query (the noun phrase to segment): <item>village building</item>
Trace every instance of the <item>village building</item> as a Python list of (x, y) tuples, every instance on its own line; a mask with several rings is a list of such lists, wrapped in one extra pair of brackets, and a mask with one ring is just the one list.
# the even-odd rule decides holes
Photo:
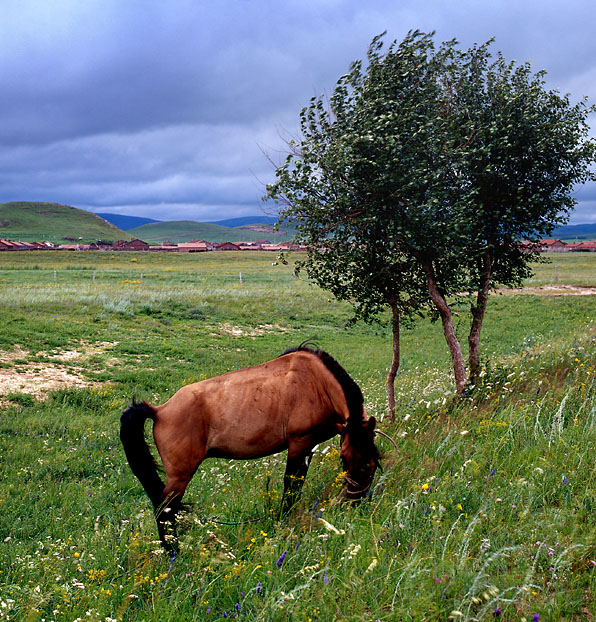
[(20, 242), (11, 241), (12, 246), (13, 244), (13, 248), (12, 250), (22, 251), (29, 250), (35, 250), (34, 246), (30, 243), (22, 242), (18, 241)]
[(239, 249), (244, 251), (245, 250), (251, 251), (258, 250), (262, 250), (262, 243), (250, 241), (242, 241), (234, 243), (239, 247)]
[(150, 249), (149, 245), (145, 242), (138, 239), (134, 239), (130, 241), (126, 241), (120, 240), (116, 242), (112, 246), (112, 250), (125, 251), (145, 251)]
[(15, 250), (15, 246), (12, 242), (8, 240), (0, 239), (0, 251), (10, 251)]
[(169, 252), (177, 252), (180, 250), (177, 245), (170, 243), (169, 244), (153, 245), (152, 244), (149, 248), (150, 251)]
[(239, 245), (235, 243), (229, 242), (222, 242), (224, 243), (217, 244), (214, 249), (216, 251), (236, 251), (240, 250)]
[(544, 239), (540, 241), (541, 247), (541, 252), (568, 252), (568, 244), (558, 239)]
[(589, 240), (578, 243), (574, 244), (571, 250), (575, 252), (596, 252), (596, 240)]
[(214, 250), (215, 244), (210, 242), (207, 242), (203, 240), (193, 240), (189, 242), (179, 243), (177, 246), (179, 252), (205, 252), (209, 251)]
[(49, 250), (83, 251), (94, 250), (125, 251), (184, 252), (231, 251), (272, 251), (276, 252), (285, 251), (305, 251), (307, 247), (297, 245), (289, 241), (275, 244), (271, 244), (266, 240), (252, 241), (215, 243), (202, 240), (194, 240), (177, 244), (167, 241), (162, 242), (162, 244), (151, 246), (142, 240), (136, 239), (129, 241), (119, 240), (111, 244), (101, 240), (96, 243), (84, 244), (75, 240), (71, 243), (56, 245), (50, 242), (17, 242), (0, 238), (0, 251), (35, 250)]

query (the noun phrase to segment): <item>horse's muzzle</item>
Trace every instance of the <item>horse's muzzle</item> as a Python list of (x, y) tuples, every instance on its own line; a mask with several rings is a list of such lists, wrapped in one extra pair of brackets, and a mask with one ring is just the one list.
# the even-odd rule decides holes
[(355, 481), (347, 476), (344, 476), (344, 480), (346, 483), (343, 493), (346, 498), (350, 500), (357, 500), (363, 498), (367, 494), (371, 487), (372, 483), (372, 478), (368, 485), (363, 487)]

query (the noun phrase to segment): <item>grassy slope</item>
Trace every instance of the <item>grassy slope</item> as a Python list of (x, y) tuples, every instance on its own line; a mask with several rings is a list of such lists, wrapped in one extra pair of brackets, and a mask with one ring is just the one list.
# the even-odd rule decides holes
[(100, 239), (105, 240), (132, 239), (130, 235), (113, 226), (94, 214), (74, 207), (51, 203), (37, 202), (12, 202), (0, 204), (0, 237), (10, 239), (25, 241), (50, 241), (56, 243), (66, 243), (65, 236), (77, 239), (82, 238), (81, 242), (92, 242)]
[[(289, 267), (274, 267), (266, 253), (205, 254), (193, 257), (75, 253), (63, 256), (28, 253), (0, 257), (1, 350), (11, 351), (15, 343), (30, 352), (7, 366), (45, 363), (60, 350), (107, 344), (108, 352), (68, 364), (101, 384), (94, 388), (58, 390), (42, 403), (17, 393), (0, 416), (0, 594), (12, 619), (74, 619), (163, 620), (222, 619), (222, 614), (253, 620), (518, 620), (540, 614), (542, 620), (590, 619), (596, 587), (596, 481), (592, 457), (596, 436), (594, 364), (596, 357), (596, 311), (592, 297), (492, 296), (482, 343), (490, 362), (478, 393), (455, 405), (441, 328), (423, 321), (403, 336), (404, 365), (398, 380), (399, 421), (382, 426), (398, 440), (399, 454), (382, 438), (384, 472), (377, 476), (370, 503), (351, 507), (336, 501), (340, 466), (335, 441), (316, 451), (297, 512), (281, 524), (268, 517), (252, 524), (222, 525), (206, 520), (213, 515), (227, 521), (270, 514), (278, 505), (283, 465), (273, 458), (250, 462), (207, 461), (195, 476), (188, 495), (194, 505), (186, 523), (181, 553), (174, 562), (158, 551), (150, 506), (127, 466), (118, 442), (118, 416), (133, 394), (159, 403), (182, 384), (264, 360), (307, 337), (314, 337), (360, 381), (370, 412), (381, 418), (384, 412), (384, 377), (391, 353), (388, 331), (364, 326), (342, 331), (350, 310), (306, 283), (293, 280)], [(568, 276), (577, 284), (595, 284), (596, 260), (557, 257), (557, 277)], [(553, 281), (553, 265), (539, 265), (533, 286)], [(316, 517), (319, 510), (339, 532), (329, 531)]]
[(167, 240), (176, 243), (194, 240), (204, 240), (212, 242), (237, 241), (253, 241), (266, 239), (273, 243), (289, 239), (288, 235), (281, 232), (275, 233), (256, 232), (244, 229), (234, 229), (218, 225), (191, 221), (169, 221), (171, 222), (152, 223), (128, 230), (129, 234), (151, 243), (155, 243)]

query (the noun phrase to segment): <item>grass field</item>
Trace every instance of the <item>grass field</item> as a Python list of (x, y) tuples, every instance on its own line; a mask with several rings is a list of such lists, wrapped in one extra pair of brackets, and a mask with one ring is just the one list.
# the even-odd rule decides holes
[[(185, 256), (142, 253), (4, 253), (0, 265), (0, 620), (213, 620), (231, 617), (248, 620), (538, 620), (592, 620), (596, 582), (596, 502), (593, 448), (596, 441), (595, 371), (596, 355), (596, 299), (588, 295), (552, 295), (562, 285), (588, 288), (596, 284), (596, 258), (591, 254), (552, 256), (554, 263), (539, 265), (526, 290), (492, 295), (481, 340), (486, 368), (481, 388), (463, 400), (455, 402), (448, 355), (439, 324), (422, 320), (403, 335), (401, 371), (397, 380), (398, 420), (381, 426), (398, 441), (399, 453), (381, 437), (384, 472), (377, 475), (370, 499), (356, 507), (338, 501), (341, 471), (336, 439), (317, 449), (298, 508), (286, 520), (275, 522), (284, 465), (284, 455), (250, 462), (205, 461), (188, 489), (192, 509), (185, 518), (180, 553), (174, 560), (160, 550), (149, 500), (128, 468), (118, 439), (119, 415), (133, 396), (162, 403), (181, 385), (272, 358), (309, 337), (333, 355), (362, 386), (368, 410), (380, 419), (385, 417), (384, 381), (392, 350), (387, 328), (357, 324), (347, 330), (350, 308), (307, 282), (294, 278), (290, 266), (277, 266), (271, 253), (208, 253)], [(213, 521), (239, 521), (259, 517), (258, 523), (223, 525)], [(462, 307), (457, 328), (465, 336), (467, 317)]]

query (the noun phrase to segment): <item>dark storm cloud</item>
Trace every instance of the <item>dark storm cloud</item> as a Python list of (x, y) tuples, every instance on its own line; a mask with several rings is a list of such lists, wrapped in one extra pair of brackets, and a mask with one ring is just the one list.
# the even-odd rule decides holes
[[(311, 96), (330, 90), (352, 61), (363, 57), (372, 37), (388, 29), (388, 39), (401, 39), (409, 29), (436, 30), (438, 41), (456, 37), (466, 46), (495, 37), (494, 51), (501, 49), (507, 58), (532, 62), (533, 69), (548, 69), (549, 87), (571, 92), (575, 100), (586, 94), (596, 101), (596, 44), (591, 29), (593, 8), (589, 2), (537, 2), (417, 1), (372, 0), (367, 3), (337, 0), (225, 0), (215, 1), (179, 0), (86, 0), (2, 0), (0, 14), (0, 200), (53, 200), (97, 211), (116, 211), (159, 218), (193, 218), (207, 220), (258, 213), (264, 183), (272, 180), (272, 166), (263, 155), (262, 148), (276, 161), (285, 144), (279, 136), (295, 131), (299, 112)], [(580, 204), (574, 221), (594, 220), (594, 185), (579, 189)]]

